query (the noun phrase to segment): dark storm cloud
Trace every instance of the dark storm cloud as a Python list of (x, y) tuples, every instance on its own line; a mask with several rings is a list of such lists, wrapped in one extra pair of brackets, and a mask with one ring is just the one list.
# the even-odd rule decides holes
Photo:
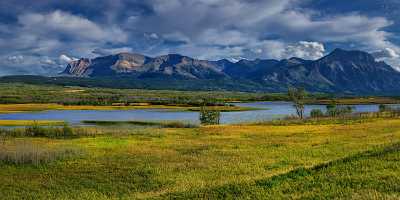
[[(313, 59), (325, 54), (325, 45), (329, 46), (336, 45), (347, 48), (358, 48), (374, 52), (382, 52), (378, 55), (398, 55), (399, 49), (393, 35), (397, 32), (391, 28), (397, 19), (386, 15), (372, 15), (355, 9), (342, 12), (340, 6), (330, 5), (334, 11), (326, 10), (322, 7), (312, 7), (311, 1), (289, 0), (177, 0), (106, 0), (94, 1), (90, 0), (72, 1), (61, 0), (55, 1), (39, 0), (34, 2), (23, 0), (18, 1), (4, 0), (0, 2), (0, 74), (26, 73), (53, 74), (62, 69), (67, 61), (81, 57), (91, 57), (129, 51), (155, 55), (167, 53), (179, 53), (200, 58), (209, 59), (230, 58), (234, 59), (245, 58), (282, 58), (294, 56)], [(399, 57), (383, 57), (394, 65)], [(344, 1), (334, 1), (340, 5), (348, 4)]]

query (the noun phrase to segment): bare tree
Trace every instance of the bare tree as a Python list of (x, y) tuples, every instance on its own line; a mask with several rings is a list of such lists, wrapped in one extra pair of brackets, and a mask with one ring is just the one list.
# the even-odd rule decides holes
[(302, 119), (304, 118), (304, 108), (305, 100), (307, 96), (307, 93), (304, 88), (299, 88), (289, 87), (288, 90), (288, 95), (290, 99), (293, 103), (293, 105), (299, 118)]

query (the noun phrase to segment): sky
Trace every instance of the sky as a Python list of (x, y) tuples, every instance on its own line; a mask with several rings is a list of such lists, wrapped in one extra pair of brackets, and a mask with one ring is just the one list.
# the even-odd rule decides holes
[(176, 53), (200, 59), (216, 60), (226, 58), (233, 61), (241, 59), (283, 59), (293, 57), (299, 57), (305, 59), (318, 59), (336, 48), (363, 50), (371, 53), (379, 60), (385, 61), (396, 69), (400, 69), (400, 0), (239, 0), (34, 0), (0, 0), (0, 75), (24, 74), (55, 75), (64, 69), (69, 61), (84, 57), (90, 58), (123, 52), (133, 52), (153, 56)]

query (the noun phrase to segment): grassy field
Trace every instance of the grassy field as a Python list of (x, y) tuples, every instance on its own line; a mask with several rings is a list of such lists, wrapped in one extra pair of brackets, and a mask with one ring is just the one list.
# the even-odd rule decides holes
[[(194, 128), (146, 128), (136, 129), (90, 128), (96, 135), (71, 139), (56, 139), (36, 137), (4, 137), (0, 139), (0, 183), (0, 196), (5, 199), (168, 199), (213, 199), (217, 198), (266, 199), (276, 198), (313, 199), (342, 198), (365, 199), (400, 199), (399, 177), (400, 149), (400, 119), (378, 119), (366, 121), (356, 121), (344, 124), (307, 124), (279, 126), (271, 125), (244, 125), (210, 126)], [(36, 156), (40, 163), (28, 158)], [(23, 152), (30, 152), (27, 157)]]
[(179, 104), (196, 105), (204, 98), (212, 98), (219, 102), (232, 102), (243, 101), (266, 100), (288, 100), (285, 94), (275, 93), (256, 93), (240, 92), (218, 91), (184, 91), (162, 90), (127, 89), (88, 88), (84, 87), (68, 87), (48, 85), (33, 85), (14, 83), (0, 83), (0, 103), (6, 103), (10, 104), (15, 103), (55, 103), (71, 105), (110, 105), (113, 103), (146, 103), (166, 105), (167, 104)]
[(207, 199), (224, 199), (228, 198), (233, 199), (400, 199), (400, 188), (398, 183), (400, 182), (400, 168), (398, 167), (400, 160), (400, 142), (396, 144), (380, 147), (348, 157), (323, 164), (317, 165), (311, 168), (301, 168), (265, 179), (261, 179), (251, 183), (237, 184), (229, 184), (213, 188), (209, 188), (178, 193), (174, 193), (162, 196), (175, 199), (194, 199), (198, 198)]
[[(48, 85), (33, 85), (17, 83), (0, 83), (0, 104), (42, 104), (46, 106), (54, 107), (54, 104), (65, 105), (70, 105), (65, 109), (76, 109), (72, 106), (78, 106), (77, 109), (125, 109), (124, 107), (151, 108), (177, 107), (182, 109), (191, 110), (198, 110), (198, 106), (206, 99), (212, 100), (215, 105), (223, 105), (227, 103), (237, 102), (260, 101), (288, 101), (289, 99), (286, 93), (261, 93), (221, 91), (185, 91), (163, 90), (125, 89), (92, 88), (84, 87), (76, 87)], [(328, 104), (332, 103), (332, 98), (338, 104), (344, 104), (348, 105), (359, 104), (391, 104), (400, 103), (399, 97), (358, 97), (352, 96), (335, 98), (331, 95), (325, 94), (309, 94), (306, 104)], [(237, 111), (234, 109), (242, 109), (229, 106), (223, 106), (219, 108), (224, 111)], [(46, 109), (39, 106), (37, 109)], [(0, 107), (0, 112), (2, 111), (2, 107)], [(59, 105), (57, 108), (62, 109)], [(104, 106), (100, 108), (96, 106)], [(119, 106), (119, 108), (114, 107)]]

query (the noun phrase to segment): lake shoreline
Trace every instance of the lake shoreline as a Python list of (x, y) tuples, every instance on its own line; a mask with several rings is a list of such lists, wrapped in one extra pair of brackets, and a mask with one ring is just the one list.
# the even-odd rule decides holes
[[(12, 104), (7, 105), (0, 105), (0, 110), (11, 112), (0, 114), (0, 120), (51, 120), (64, 121), (71, 125), (84, 125), (81, 121), (169, 121), (188, 122), (194, 124), (200, 124), (200, 119), (199, 108), (185, 107), (181, 109), (177, 107), (168, 106), (175, 109), (162, 109), (167, 106), (145, 106), (147, 105), (126, 107), (118, 106), (62, 106), (55, 104)], [(268, 121), (282, 119), (289, 116), (295, 116), (296, 112), (291, 102), (279, 101), (272, 102), (237, 103), (228, 107), (230, 112), (220, 112), (220, 124), (230, 124), (247, 123)], [(367, 105), (360, 104), (354, 106), (354, 112), (375, 112), (379, 111), (379, 104)], [(322, 105), (305, 105), (305, 117), (308, 117), (311, 111), (317, 109), (324, 113), (326, 112), (326, 106)], [(217, 111), (225, 111), (226, 107), (216, 107)], [(400, 105), (395, 105), (392, 107), (400, 107)]]
[[(196, 106), (184, 105), (154, 105), (150, 104), (146, 105), (128, 105), (130, 106), (112, 105), (99, 106), (95, 105), (72, 105), (50, 104), (0, 104), (0, 114), (4, 114), (24, 112), (35, 112), (53, 110), (105, 110), (103, 111), (112, 110), (128, 110), (151, 109), (163, 109), (171, 111), (179, 111), (183, 112), (188, 111), (196, 112), (200, 110), (200, 107)], [(224, 112), (237, 112), (244, 111), (257, 110), (257, 108), (246, 107), (232, 106), (207, 106), (207, 107), (217, 111)]]

